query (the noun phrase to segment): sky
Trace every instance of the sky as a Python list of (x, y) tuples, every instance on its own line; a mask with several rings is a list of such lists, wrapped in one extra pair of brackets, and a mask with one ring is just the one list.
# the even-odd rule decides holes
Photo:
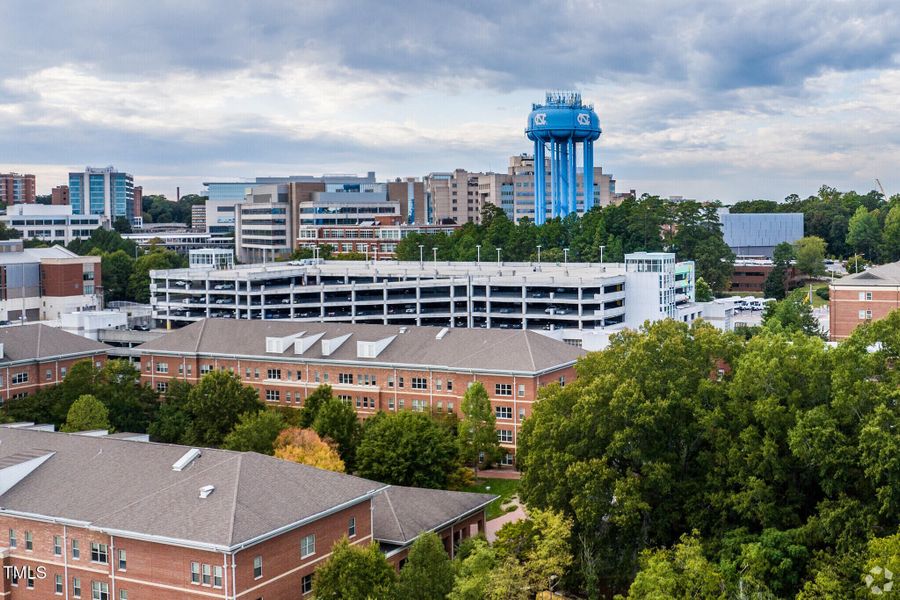
[(379, 180), (457, 169), (505, 171), (510, 155), (532, 151), (523, 131), (533, 102), (542, 102), (546, 90), (579, 90), (599, 115), (603, 132), (594, 157), (617, 181), (617, 190), (725, 201), (814, 194), (822, 184), (864, 192), (875, 188), (878, 177), (889, 195), (900, 192), (900, 4), (894, 0), (601, 1), (597, 0), (385, 1), (172, 1), (4, 0), (0, 31), (0, 170), (35, 173), (39, 194), (67, 181), (67, 171), (111, 165), (133, 174), (146, 193), (200, 192), (204, 181), (236, 181), (259, 176), (376, 172)]

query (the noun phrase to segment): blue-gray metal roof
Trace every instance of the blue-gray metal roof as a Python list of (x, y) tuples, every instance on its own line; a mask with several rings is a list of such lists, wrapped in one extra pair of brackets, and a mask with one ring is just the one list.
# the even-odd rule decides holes
[(727, 213), (719, 215), (723, 226), (724, 242), (733, 249), (752, 247), (772, 247), (784, 242), (793, 243), (804, 236), (803, 213)]

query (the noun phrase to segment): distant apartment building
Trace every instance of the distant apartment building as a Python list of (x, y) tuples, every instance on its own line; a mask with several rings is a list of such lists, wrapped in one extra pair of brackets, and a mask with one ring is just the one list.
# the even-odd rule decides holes
[(439, 233), (451, 234), (460, 226), (454, 225), (390, 225), (368, 224), (366, 225), (335, 225), (331, 226), (311, 225), (303, 225), (299, 227), (297, 239), (299, 248), (315, 249), (327, 245), (337, 254), (353, 252), (366, 254), (370, 253), (373, 260), (389, 259), (394, 258), (398, 243), (413, 233), (428, 235)]
[(792, 244), (804, 236), (804, 215), (800, 213), (729, 213), (727, 208), (721, 210), (719, 216), (722, 226), (724, 241), (738, 257), (759, 257), (772, 259), (775, 246), (784, 242)]
[(497, 437), (506, 452), (502, 465), (512, 466), (521, 422), (530, 415), (539, 390), (547, 384), (573, 382), (576, 362), (585, 351), (534, 332), (328, 323), (298, 323), (211, 319), (193, 324), (139, 346), (142, 380), (164, 394), (170, 382), (180, 378), (194, 383), (206, 372), (223, 369), (232, 371), (257, 390), (262, 401), (269, 405), (302, 407), (308, 395), (325, 383), (331, 386), (335, 395), (354, 407), (361, 419), (382, 411), (394, 412), (408, 410), (436, 415), (461, 414), (462, 398), (471, 382), (481, 382), (487, 390), (497, 421)]
[(37, 239), (50, 244), (57, 243), (65, 245), (76, 239), (89, 238), (94, 231), (101, 226), (102, 217), (98, 215), (73, 215), (71, 205), (59, 205), (21, 204), (8, 207), (6, 215), (0, 215), (0, 221), (10, 228), (18, 230), (24, 239)]
[[(740, 258), (735, 260), (730, 281), (730, 290), (734, 292), (763, 292), (765, 288), (765, 283), (774, 266), (773, 260), (767, 259), (756, 259)], [(804, 278), (794, 265), (788, 265), (785, 280), (785, 290), (792, 289), (800, 285)]]
[(133, 216), (131, 221), (133, 225), (138, 228), (142, 227), (143, 223), (143, 210), (142, 206), (143, 194), (143, 190), (142, 186), (134, 186), (133, 191), (133, 208), (132, 210)]
[[(509, 218), (517, 222), (526, 217), (534, 222), (535, 168), (533, 155), (523, 154), (510, 157), (507, 173), (474, 172), (458, 169), (452, 172), (432, 172), (424, 178), (425, 193), (431, 216), (429, 223), (479, 223), (482, 209), (488, 204), (493, 204), (503, 209)], [(594, 167), (594, 206), (606, 206), (621, 201), (622, 196), (615, 193), (615, 179), (602, 172), (602, 167)], [(577, 171), (576, 207), (580, 215), (584, 212), (583, 172)], [(548, 158), (545, 164), (548, 198), (551, 192), (550, 162)], [(548, 218), (552, 209), (548, 206)]]
[(30, 321), (58, 319), (62, 314), (84, 310), (94, 310), (100, 307), (101, 261), (100, 256), (79, 256), (61, 246), (42, 248), (24, 249), (20, 240), (0, 241), (0, 322), (20, 323)]
[(131, 224), (135, 224), (135, 219), (141, 219), (141, 212), (135, 213), (134, 188), (132, 175), (117, 170), (112, 166), (102, 168), (87, 167), (83, 172), (69, 172), (69, 196), (74, 215), (99, 215), (103, 217), (104, 226), (111, 227), (118, 218), (125, 218)]
[(435, 531), (451, 556), (462, 541), (485, 530), (485, 507), (497, 496), (393, 486), (254, 453), (143, 442), (139, 436), (65, 434), (23, 426), (0, 426), (0, 491), (3, 563), (10, 568), (0, 584), (0, 596), (11, 598), (81, 598), (97, 600), (180, 600), (196, 598), (249, 599), (313, 598), (315, 570), (325, 563), (336, 541), (345, 538), (358, 547), (376, 543), (396, 569), (403, 564), (410, 546), (424, 531)]
[(51, 189), (51, 205), (57, 206), (70, 205), (70, 200), (69, 189), (67, 185), (59, 185)]
[(205, 204), (196, 204), (191, 207), (191, 228), (197, 232), (206, 232), (206, 208)]
[(900, 309), (900, 261), (878, 266), (832, 281), (829, 287), (829, 299), (830, 316), (829, 323), (831, 340), (841, 340), (848, 337), (858, 325), (883, 318), (892, 311)]
[(0, 327), (0, 406), (11, 400), (22, 399), (45, 387), (51, 387), (61, 382), (75, 363), (88, 360), (99, 367), (105, 363), (109, 347), (91, 339), (42, 324), (27, 324), (22, 326)]
[(35, 176), (31, 174), (7, 173), (0, 173), (0, 201), (9, 205), (24, 203), (35, 203)]

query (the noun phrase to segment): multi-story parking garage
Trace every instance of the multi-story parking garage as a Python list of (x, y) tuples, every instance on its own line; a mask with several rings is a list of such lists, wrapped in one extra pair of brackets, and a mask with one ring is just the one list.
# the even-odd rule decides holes
[(151, 272), (151, 301), (155, 320), (173, 328), (207, 317), (243, 319), (328, 321), (391, 324), (548, 330), (555, 329), (601, 329), (614, 326), (634, 326), (668, 317), (690, 319), (701, 316), (701, 310), (694, 302), (693, 262), (676, 263), (673, 253), (637, 253), (627, 255), (625, 264), (603, 264), (384, 262), (313, 261), (242, 266), (231, 269), (178, 269)]

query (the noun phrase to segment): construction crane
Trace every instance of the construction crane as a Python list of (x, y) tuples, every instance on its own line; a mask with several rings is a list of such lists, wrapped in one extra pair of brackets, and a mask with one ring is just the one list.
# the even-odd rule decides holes
[(887, 196), (883, 187), (879, 179), (875, 177), (875, 180), (882, 194), (885, 201), (889, 200), (888, 199), (888, 196)]

